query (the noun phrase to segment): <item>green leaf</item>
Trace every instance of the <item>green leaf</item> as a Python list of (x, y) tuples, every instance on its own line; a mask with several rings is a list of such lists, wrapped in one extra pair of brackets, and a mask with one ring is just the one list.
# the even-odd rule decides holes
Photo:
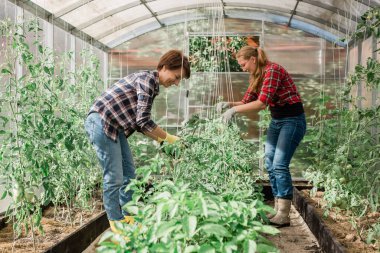
[(74, 146), (72, 138), (69, 137), (65, 139), (64, 144), (67, 149), (67, 150), (72, 151), (75, 149), (75, 146)]
[(251, 240), (247, 240), (245, 241), (244, 242), (243, 247), (244, 251), (242, 252), (247, 253), (255, 253), (257, 248), (257, 245), (255, 241)]
[(257, 252), (261, 253), (274, 252), (280, 252), (273, 246), (272, 246), (265, 244), (257, 244)]
[(1, 70), (1, 73), (4, 74), (11, 74), (13, 73), (9, 70), (4, 68), (4, 69)]
[(26, 86), (27, 89), (31, 91), (35, 91), (37, 87), (36, 83), (32, 82), (33, 83), (28, 83)]
[(6, 131), (4, 130), (0, 130), (0, 135), (6, 134)]
[(197, 225), (197, 217), (195, 216), (188, 216), (183, 219), (183, 228), (188, 236), (191, 238), (195, 233)]
[(0, 199), (1, 200), (2, 200), (6, 197), (8, 192), (6, 191), (4, 191)]
[(125, 206), (125, 210), (129, 211), (127, 212), (135, 215), (139, 214), (138, 213), (139, 209), (137, 206), (127, 206), (129, 205)]
[(150, 252), (161, 253), (173, 252), (170, 250), (170, 246), (163, 243), (158, 243), (154, 244), (150, 249)]
[(199, 251), (199, 246), (191, 245), (188, 246), (187, 245), (184, 251), (184, 253), (188, 253), (197, 252)]
[(216, 252), (214, 248), (210, 245), (206, 244), (207, 245), (202, 245), (199, 250), (198, 252), (201, 253), (214, 253)]
[(202, 211), (203, 216), (208, 217), (208, 211), (206, 202), (203, 198), (203, 197), (200, 196), (200, 199)]
[(262, 232), (268, 234), (274, 235), (280, 233), (280, 231), (276, 228), (272, 226), (267, 225), (263, 225), (260, 230)]
[(203, 225), (198, 229), (203, 231), (208, 234), (213, 234), (219, 236), (226, 237), (230, 237), (232, 236), (227, 229), (223, 226), (219, 224), (215, 224), (211, 223)]
[(159, 225), (156, 233), (156, 237), (158, 238), (165, 237), (173, 231), (180, 227), (181, 225), (176, 224), (177, 221), (175, 220), (174, 220), (167, 222), (163, 222)]
[(165, 199), (166, 200), (170, 198), (171, 197), (171, 193), (170, 193), (166, 191), (165, 192), (161, 192), (153, 196), (151, 200), (154, 201)]

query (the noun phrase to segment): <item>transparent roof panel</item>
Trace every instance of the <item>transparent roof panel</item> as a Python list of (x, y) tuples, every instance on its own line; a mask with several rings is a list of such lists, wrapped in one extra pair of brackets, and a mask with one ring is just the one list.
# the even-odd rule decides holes
[(222, 2), (226, 2), (226, 6), (240, 6), (245, 7), (243, 6), (250, 7), (256, 6), (259, 7), (268, 7), (272, 9), (289, 9), (289, 10), (293, 9), (296, 4), (297, 0), (272, 0), (268, 1), (256, 0), (225, 0)]
[(128, 26), (109, 35), (99, 40), (106, 45), (110, 45), (111, 48), (116, 46), (120, 44), (125, 41), (138, 36), (146, 32), (146, 31), (150, 31), (161, 28), (161, 26), (157, 21), (155, 18), (151, 18), (133, 24)]
[(124, 32), (134, 31), (134, 35), (148, 32), (154, 27), (160, 28), (164, 26), (192, 20), (212, 19), (226, 13), (225, 18), (237, 18), (257, 20), (287, 25), (293, 10), (296, 9), (289, 26), (316, 34), (330, 33), (334, 36), (340, 36), (355, 29), (357, 19), (371, 6), (380, 6), (380, 0), (304, 0), (300, 1), (294, 0), (202, 0), (106, 0), (31, 0), (36, 4), (53, 14), (55, 19), (60, 18), (77, 29), (100, 41), (106, 41), (110, 42), (121, 41), (132, 37)]
[(79, 0), (32, 0), (32, 2), (36, 3), (36, 4), (50, 12), (57, 16), (62, 16), (63, 13), (76, 8), (84, 4), (89, 1)]
[(82, 30), (89, 34), (93, 37), (97, 39), (101, 39), (106, 36), (113, 32), (123, 28), (124, 26), (130, 25), (138, 21), (142, 18), (150, 18), (151, 14), (145, 6), (140, 5), (135, 7), (128, 9), (106, 18)]
[(75, 9), (67, 14), (62, 16), (62, 19), (66, 21), (71, 23), (74, 27), (82, 26), (86, 23), (92, 20), (95, 21), (99, 21), (102, 19), (106, 18), (111, 15), (115, 14), (123, 10), (139, 4), (136, 0), (112, 0), (110, 5), (110, 1), (98, 0), (94, 1), (89, 1), (89, 3)]
[(161, 13), (162, 12), (167, 12), (168, 10), (175, 9), (173, 10), (178, 9), (183, 10), (195, 8), (200, 8), (212, 6), (222, 6), (222, 2), (219, 0), (199, 0), (195, 1), (183, 0), (156, 0), (158, 1), (153, 1), (148, 3), (149, 8), (151, 8), (153, 12)]

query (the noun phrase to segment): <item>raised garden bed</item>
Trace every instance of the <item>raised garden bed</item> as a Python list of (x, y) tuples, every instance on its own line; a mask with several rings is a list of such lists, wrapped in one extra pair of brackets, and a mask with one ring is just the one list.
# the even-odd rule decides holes
[[(293, 203), (297, 210), (302, 216), (308, 226), (317, 239), (323, 251), (327, 253), (337, 253), (348, 252), (336, 238), (334, 238), (334, 235), (325, 223), (321, 216), (314, 207), (312, 203), (310, 203), (300, 191), (304, 189), (310, 189), (311, 187), (306, 181), (300, 180), (295, 180), (294, 184), (295, 186)], [(106, 215), (104, 211), (93, 217), (85, 224), (80, 227), (69, 235), (60, 240), (55, 244), (40, 252), (53, 252), (66, 253), (81, 252), (85, 249), (102, 233), (109, 227)], [(263, 192), (266, 199), (273, 199), (270, 186), (265, 182), (261, 182), (263, 185)], [(4, 224), (4, 220), (0, 219), (0, 225)]]

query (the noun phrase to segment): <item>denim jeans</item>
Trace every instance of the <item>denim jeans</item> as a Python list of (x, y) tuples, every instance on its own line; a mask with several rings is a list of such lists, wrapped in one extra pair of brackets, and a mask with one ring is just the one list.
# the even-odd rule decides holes
[(135, 168), (130, 148), (126, 137), (122, 129), (119, 132), (118, 137), (116, 142), (106, 136), (103, 130), (104, 123), (99, 114), (97, 113), (91, 113), (87, 118), (85, 122), (85, 128), (88, 136), (95, 150), (103, 171), (103, 201), (107, 215), (109, 220), (122, 220), (127, 213), (122, 208), (127, 202), (131, 200), (133, 192), (129, 191), (125, 193), (125, 188), (129, 183), (131, 179), (135, 178)]
[(265, 166), (268, 172), (272, 190), (274, 197), (285, 199), (292, 199), (293, 195), (293, 189), (292, 180), (289, 167), (292, 157), (297, 147), (304, 136), (306, 131), (306, 124), (305, 115), (303, 114), (298, 116), (279, 119), (272, 119), (267, 134), (267, 139), (265, 145)]

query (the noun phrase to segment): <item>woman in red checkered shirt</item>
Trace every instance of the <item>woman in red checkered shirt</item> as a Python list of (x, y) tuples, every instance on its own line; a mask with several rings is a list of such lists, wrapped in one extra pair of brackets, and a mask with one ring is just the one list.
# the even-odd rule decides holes
[(280, 65), (268, 60), (264, 51), (260, 48), (245, 46), (237, 53), (237, 60), (242, 69), (250, 73), (249, 86), (242, 100), (237, 102), (221, 102), (217, 104), (217, 111), (221, 112), (223, 108), (231, 107), (222, 116), (223, 122), (228, 122), (232, 117), (236, 113), (251, 111), (259, 111), (269, 107), (272, 119), (267, 132), (267, 139), (265, 145), (265, 165), (268, 172), (273, 194), (275, 198), (275, 206), (276, 214), (268, 216), (272, 224), (281, 227), (290, 225), (290, 220), (289, 215), (293, 191), (292, 181), (289, 166), (292, 157), (298, 145), (303, 138), (306, 131), (306, 123), (302, 100), (292, 79), (287, 71)]

